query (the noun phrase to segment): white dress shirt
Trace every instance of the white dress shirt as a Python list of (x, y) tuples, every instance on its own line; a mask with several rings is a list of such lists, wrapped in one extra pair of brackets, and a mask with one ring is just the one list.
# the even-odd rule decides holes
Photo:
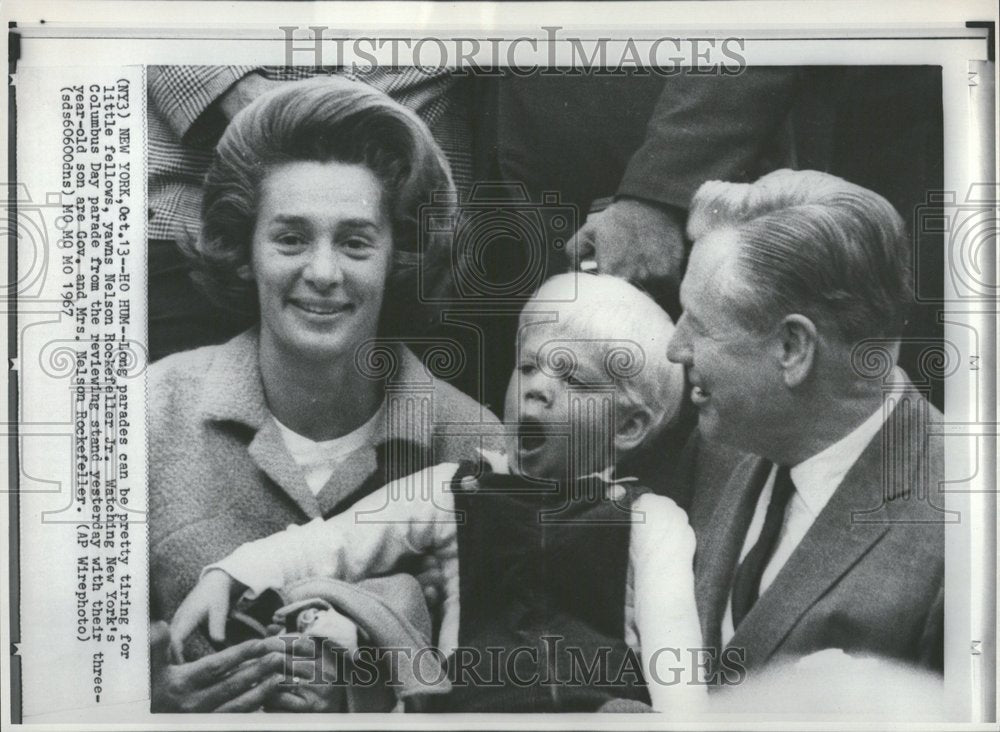
[[(761, 576), (760, 595), (770, 586), (840, 484), (847, 473), (882, 427), (889, 411), (884, 402), (877, 410), (845, 437), (813, 456), (791, 468), (790, 474), (795, 490), (788, 503), (781, 532), (773, 553)], [(760, 537), (774, 485), (777, 469), (776, 465), (771, 471), (760, 495), (739, 558), (740, 563)], [(721, 629), (723, 645), (728, 644), (735, 632), (732, 615), (732, 593), (731, 586)]]

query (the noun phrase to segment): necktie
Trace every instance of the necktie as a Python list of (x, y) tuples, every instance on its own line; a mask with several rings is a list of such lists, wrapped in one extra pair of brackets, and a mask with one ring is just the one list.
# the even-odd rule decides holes
[(785, 509), (795, 489), (788, 466), (779, 466), (763, 526), (758, 540), (744, 558), (736, 572), (732, 591), (732, 612), (734, 628), (738, 626), (759, 597), (761, 577), (777, 543), (784, 521)]

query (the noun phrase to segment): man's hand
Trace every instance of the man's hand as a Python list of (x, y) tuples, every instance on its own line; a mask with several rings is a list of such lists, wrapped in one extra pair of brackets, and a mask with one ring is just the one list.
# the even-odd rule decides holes
[(183, 645), (187, 637), (207, 618), (208, 634), (213, 642), (221, 644), (225, 641), (225, 632), (231, 595), (235, 587), (235, 582), (224, 570), (212, 569), (205, 573), (193, 590), (186, 597), (173, 616), (170, 627), (170, 648), (175, 662), (183, 662)]
[(275, 694), (284, 676), (286, 657), (284, 645), (278, 637), (248, 641), (189, 663), (171, 664), (168, 659), (170, 636), (166, 623), (158, 621), (151, 625), (150, 653), (152, 678), (152, 711), (157, 712), (250, 712), (261, 708), (267, 698)]
[(684, 238), (680, 215), (666, 207), (632, 198), (619, 198), (602, 211), (590, 215), (569, 244), (569, 255), (576, 254), (577, 261), (596, 259), (598, 271), (627, 279), (650, 290), (669, 289), (675, 292), (679, 286), (684, 250)]
[(229, 121), (242, 109), (259, 96), (274, 88), (283, 82), (270, 80), (257, 73), (249, 73), (229, 88), (223, 96), (218, 99), (219, 108)]

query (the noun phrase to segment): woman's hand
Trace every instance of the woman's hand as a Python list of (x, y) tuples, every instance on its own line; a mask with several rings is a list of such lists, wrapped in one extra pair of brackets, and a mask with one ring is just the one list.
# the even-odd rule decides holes
[(152, 676), (152, 712), (250, 712), (261, 708), (267, 698), (275, 694), (284, 678), (286, 659), (284, 645), (278, 637), (248, 641), (190, 663), (172, 664), (168, 658), (170, 633), (165, 622), (157, 621), (151, 625), (150, 653)]
[(442, 602), (444, 598), (446, 589), (446, 575), (440, 559), (433, 554), (425, 554), (420, 557), (418, 566), (419, 570), (414, 576), (419, 583), (432, 616), (436, 616), (440, 614)]
[[(307, 634), (281, 634), (287, 667), (286, 682), (277, 687), (267, 700), (265, 706), (265, 711), (302, 713), (311, 712), (347, 712), (347, 694), (348, 678), (340, 678), (340, 674), (351, 668), (351, 650), (339, 646), (335, 640), (321, 636), (317, 631), (323, 629), (314, 627)], [(344, 658), (337, 659), (339, 654), (344, 654)]]
[(185, 639), (207, 618), (208, 635), (214, 643), (222, 644), (225, 639), (225, 631), (231, 597), (236, 587), (236, 582), (224, 571), (217, 569), (211, 569), (202, 576), (198, 583), (181, 604), (173, 616), (170, 627), (170, 648), (173, 660), (179, 663), (183, 663), (183, 647)]

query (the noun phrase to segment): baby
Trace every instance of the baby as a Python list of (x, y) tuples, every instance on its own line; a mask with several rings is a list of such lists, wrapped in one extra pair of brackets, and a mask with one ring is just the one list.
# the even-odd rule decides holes
[[(604, 275), (566, 274), (548, 279), (520, 313), (518, 360), (507, 389), (504, 413), (506, 455), (484, 454), (479, 462), (440, 464), (383, 487), (338, 516), (312, 522), (245, 545), (207, 571), (174, 616), (171, 631), (176, 644), (207, 618), (210, 636), (220, 641), (231, 597), (244, 588), (255, 594), (317, 575), (351, 581), (390, 573), (403, 558), (432, 555), (439, 561), (444, 580), (438, 647), (451, 661), (453, 688), (441, 706), (448, 711), (593, 711), (617, 697), (649, 703), (658, 711), (690, 711), (705, 695), (687, 664), (702, 643), (694, 597), (692, 564), (695, 542), (685, 514), (670, 498), (649, 493), (620, 468), (640, 456), (679, 413), (684, 393), (684, 371), (665, 357), (674, 324), (652, 299), (622, 279)], [(338, 641), (349, 647), (357, 641), (350, 633), (339, 632)]]

